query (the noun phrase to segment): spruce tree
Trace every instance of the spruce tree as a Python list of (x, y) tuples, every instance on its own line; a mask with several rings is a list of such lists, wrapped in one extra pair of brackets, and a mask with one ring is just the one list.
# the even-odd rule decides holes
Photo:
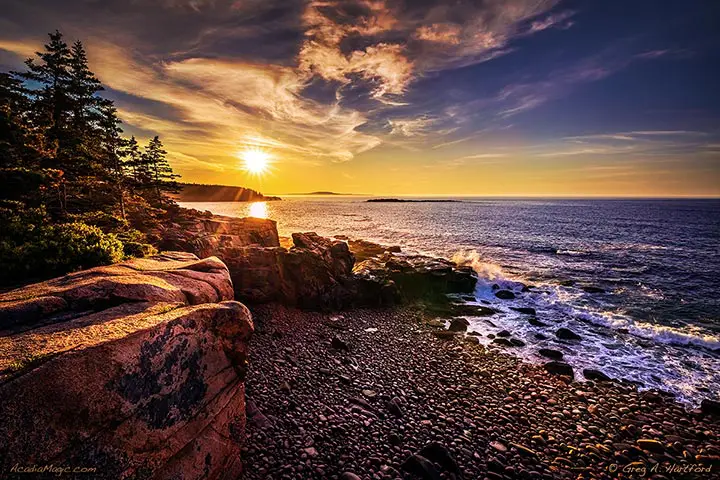
[(27, 100), (25, 96), (26, 91), (19, 79), (9, 73), (0, 73), (0, 168), (19, 167), (25, 166), (23, 160), (28, 153), (26, 147), (26, 124)]
[(100, 113), (99, 126), (102, 137), (101, 145), (102, 151), (102, 165), (105, 178), (110, 184), (111, 188), (115, 191), (115, 200), (119, 206), (122, 219), (126, 218), (125, 207), (126, 179), (124, 149), (127, 142), (121, 136), (122, 130), (120, 127), (121, 122), (117, 115), (117, 111), (112, 102), (105, 100), (100, 108)]
[(166, 157), (167, 153), (164, 149), (163, 145), (158, 136), (155, 136), (149, 143), (145, 150), (144, 158), (144, 162), (147, 166), (151, 176), (151, 185), (155, 194), (155, 199), (159, 205), (163, 205), (163, 193), (177, 193), (179, 190), (179, 185), (175, 180), (180, 176), (173, 173), (172, 169)]
[(25, 61), (28, 70), (18, 75), (23, 79), (38, 87), (27, 90), (31, 101), (30, 109), (33, 123), (42, 130), (44, 141), (41, 147), (49, 157), (54, 158), (60, 157), (61, 143), (65, 136), (71, 102), (69, 97), (70, 69), (71, 53), (60, 32), (49, 33), (50, 41), (44, 47), (44, 51), (36, 52), (37, 60), (31, 58)]

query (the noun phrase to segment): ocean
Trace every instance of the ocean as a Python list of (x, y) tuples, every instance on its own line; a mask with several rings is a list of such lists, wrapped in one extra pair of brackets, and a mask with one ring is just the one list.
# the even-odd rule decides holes
[[(472, 264), (479, 276), (475, 303), (492, 305), (503, 312), (490, 318), (470, 318), (470, 329), (481, 333), (481, 343), (491, 343), (487, 335), (506, 329), (528, 345), (506, 350), (531, 362), (547, 362), (535, 352), (540, 348), (559, 349), (577, 372), (584, 368), (597, 368), (611, 377), (636, 382), (643, 388), (656, 388), (672, 393), (681, 401), (696, 405), (704, 398), (717, 398), (720, 391), (720, 200), (660, 199), (564, 199), (456, 198), (450, 203), (367, 203), (364, 196), (292, 196), (278, 202), (238, 203), (182, 203), (187, 207), (230, 216), (254, 216), (275, 219), (281, 236), (301, 231), (314, 231), (324, 236), (343, 235), (401, 247), (406, 251), (441, 256)], [(497, 300), (491, 287), (514, 286), (517, 281), (535, 287), (515, 300)], [(529, 325), (527, 316), (511, 310), (510, 306), (535, 308), (542, 326)], [(579, 342), (555, 340), (554, 331), (561, 327), (568, 328), (583, 337)], [(537, 340), (538, 333), (548, 336), (548, 340)]]

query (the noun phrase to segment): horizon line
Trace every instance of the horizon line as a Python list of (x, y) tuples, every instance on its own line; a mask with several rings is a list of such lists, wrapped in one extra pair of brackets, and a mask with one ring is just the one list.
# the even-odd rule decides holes
[(695, 199), (720, 200), (720, 194), (710, 195), (641, 195), (623, 194), (617, 195), (595, 194), (454, 194), (450, 193), (436, 194), (421, 194), (417, 193), (409, 194), (382, 194), (360, 193), (341, 193), (315, 194), (311, 193), (262, 193), (266, 196), (284, 196), (288, 197), (297, 196), (310, 196), (314, 197), (329, 196), (346, 196), (388, 198), (421, 197), (488, 198), (540, 198), (595, 199)]

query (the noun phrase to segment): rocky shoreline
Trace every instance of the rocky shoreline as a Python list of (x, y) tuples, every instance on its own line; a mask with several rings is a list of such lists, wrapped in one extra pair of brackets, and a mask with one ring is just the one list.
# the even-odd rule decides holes
[[(273, 220), (223, 217), (186, 209), (152, 235), (164, 254), (80, 272), (0, 294), (0, 476), (15, 466), (78, 463), (96, 468), (96, 478), (347, 478), (630, 478), (643, 468), (654, 475), (674, 467), (697, 479), (720, 468), (720, 404), (710, 401), (692, 412), (658, 392), (638, 392), (636, 385), (609, 383), (600, 371), (583, 371), (587, 382), (573, 382), (574, 372), (553, 349), (539, 352), (550, 360), (544, 366), (528, 365), (502, 351), (518, 340), (499, 331), (489, 347), (481, 346), (464, 316), (492, 316), (494, 309), (456, 302), (473, 291), (478, 277), (470, 267), (357, 239), (321, 237), (309, 231), (281, 240)], [(523, 293), (497, 290), (498, 298)], [(614, 467), (639, 469), (631, 475)]]
[(527, 364), (495, 347), (486, 348), (474, 342), (471, 335), (436, 336), (444, 331), (413, 307), (389, 310), (359, 309), (341, 314), (303, 312), (276, 306), (254, 308), (256, 332), (252, 341), (247, 386), (249, 412), (245, 479), (301, 479), (492, 478), (712, 478), (720, 467), (720, 422), (712, 415), (687, 411), (682, 405), (656, 392), (639, 392), (635, 386), (604, 382), (572, 382), (569, 377), (550, 374), (541, 366)]

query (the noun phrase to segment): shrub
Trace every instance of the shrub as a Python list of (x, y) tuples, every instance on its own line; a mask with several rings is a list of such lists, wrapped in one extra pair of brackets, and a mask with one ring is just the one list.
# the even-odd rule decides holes
[(20, 283), (24, 281), (48, 278), (81, 269), (110, 264), (123, 259), (123, 244), (112, 234), (105, 234), (99, 228), (81, 223), (73, 223), (50, 225), (44, 222), (34, 224), (17, 215), (10, 218), (2, 218), (9, 228), (13, 234), (7, 235), (3, 233), (0, 244), (0, 283), (7, 285)]
[(127, 229), (128, 225), (127, 221), (112, 214), (100, 211), (92, 211), (79, 214), (74, 214), (68, 215), (69, 222), (77, 222), (82, 223), (100, 228), (106, 232), (115, 232)]
[(144, 257), (154, 255), (157, 253), (157, 249), (153, 246), (149, 244), (144, 243), (132, 242), (124, 242), (123, 247), (124, 255), (127, 257)]

